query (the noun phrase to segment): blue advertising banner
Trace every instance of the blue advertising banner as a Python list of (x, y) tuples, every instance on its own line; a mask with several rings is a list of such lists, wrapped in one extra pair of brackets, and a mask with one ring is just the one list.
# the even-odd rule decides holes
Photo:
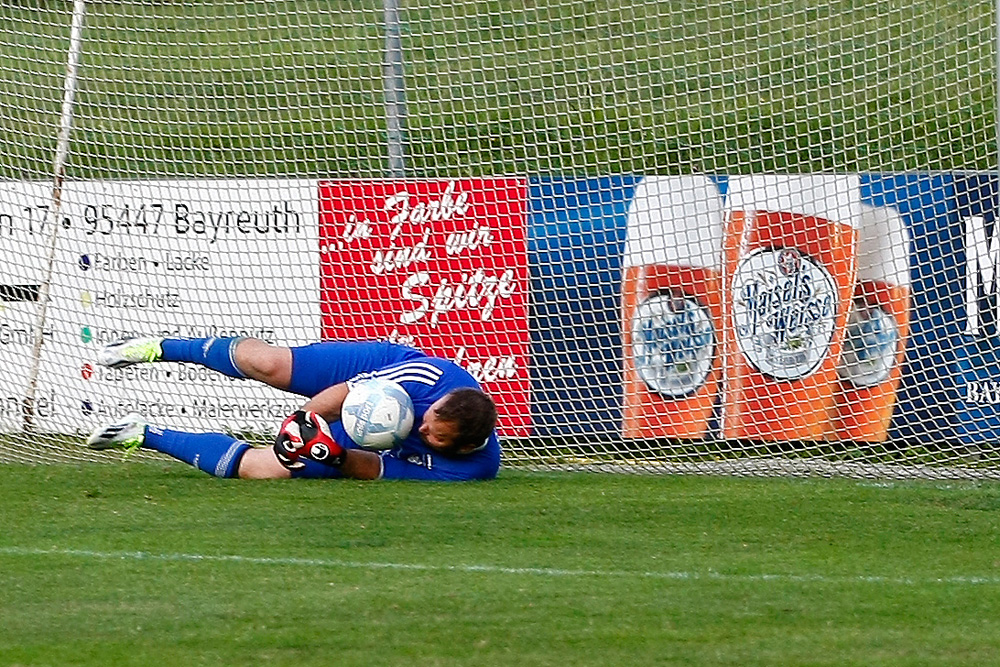
[[(994, 174), (866, 174), (850, 177), (706, 177), (703, 185), (717, 195), (698, 194), (699, 223), (679, 221), (676, 201), (640, 176), (585, 179), (535, 179), (530, 186), (529, 264), (531, 268), (532, 416), (536, 435), (619, 437), (628, 418), (627, 375), (632, 372), (661, 397), (673, 387), (688, 387), (675, 370), (701, 368), (697, 379), (712, 382), (713, 366), (693, 358), (682, 360), (662, 339), (663, 323), (676, 323), (683, 311), (688, 332), (695, 322), (711, 323), (715, 311), (676, 310), (678, 292), (668, 310), (642, 311), (647, 323), (632, 332), (624, 317), (635, 276), (626, 275), (630, 252), (652, 252), (650, 265), (684, 263), (667, 245), (720, 243), (717, 266), (705, 266), (700, 278), (720, 291), (737, 289), (742, 272), (768, 265), (768, 256), (755, 253), (749, 265), (735, 263), (730, 242), (733, 200), (747, 195), (747, 178), (757, 178), (757, 187), (772, 187), (782, 179), (813, 179), (810, 183), (838, 191), (838, 212), (805, 212), (817, 218), (849, 218), (852, 205), (863, 213), (861, 227), (843, 229), (860, 235), (855, 249), (859, 270), (853, 304), (839, 309), (841, 320), (799, 322), (800, 332), (828, 336), (829, 350), (839, 356), (837, 397), (858, 395), (885, 411), (885, 423), (861, 439), (899, 443), (992, 443), (1000, 438), (1000, 319), (997, 295), (1000, 260), (1000, 226), (996, 222), (998, 181)], [(802, 262), (822, 253), (818, 245), (812, 250), (777, 256), (776, 275), (802, 275), (789, 284), (837, 285), (836, 269)], [(740, 337), (740, 304), (722, 307), (738, 326), (728, 341), (718, 335), (712, 350), (748, 350), (759, 356), (749, 371), (760, 372), (784, 342), (772, 328), (762, 340), (771, 341), (758, 351)], [(634, 248), (628, 227), (635, 225), (638, 195), (657, 197), (663, 213), (664, 219), (642, 219), (649, 238)], [(725, 382), (716, 377), (720, 389), (701, 436), (726, 438)], [(871, 239), (863, 218), (897, 221), (899, 237), (890, 244)], [(891, 352), (883, 366), (864, 361), (858, 340), (879, 340)], [(867, 261), (901, 266), (905, 278), (864, 277)], [(880, 304), (859, 302), (862, 280), (871, 280), (888, 294)], [(658, 371), (630, 366), (625, 345), (641, 345), (639, 360), (656, 359)], [(669, 409), (693, 410), (692, 393), (670, 396)], [(892, 396), (874, 397), (863, 381), (876, 378)], [(813, 290), (803, 302), (814, 313), (825, 292)], [(898, 350), (896, 376), (889, 374), (893, 348)], [(794, 363), (811, 370), (820, 366), (803, 358)], [(669, 284), (670, 272), (660, 267), (657, 279)], [(860, 309), (872, 318), (861, 322), (855, 315)], [(844, 187), (857, 189), (856, 194), (843, 195)], [(704, 204), (716, 195), (722, 204)]]
[(621, 268), (627, 210), (637, 178), (628, 176), (591, 179), (534, 179), (529, 186), (528, 259), (531, 284), (529, 324), (531, 335), (531, 394), (533, 433), (539, 436), (582, 436), (600, 438), (619, 434), (622, 404), (620, 298)]
[(910, 238), (909, 259), (911, 286), (911, 326), (896, 408), (893, 414), (890, 439), (906, 441), (947, 441), (955, 438), (955, 408), (958, 399), (954, 363), (961, 345), (960, 320), (963, 311), (961, 273), (964, 260), (962, 233), (951, 174), (903, 174), (899, 175), (862, 175), (862, 198), (875, 206), (895, 208), (906, 223)]
[(964, 290), (962, 308), (956, 320), (962, 342), (956, 355), (955, 377), (958, 393), (956, 420), (956, 435), (962, 442), (976, 444), (996, 441), (1000, 435), (1000, 325), (997, 294), (997, 269), (1000, 264), (1000, 229), (997, 224), (997, 203), (998, 178), (996, 174), (960, 174), (953, 177), (958, 220), (956, 227), (964, 233), (960, 257)]

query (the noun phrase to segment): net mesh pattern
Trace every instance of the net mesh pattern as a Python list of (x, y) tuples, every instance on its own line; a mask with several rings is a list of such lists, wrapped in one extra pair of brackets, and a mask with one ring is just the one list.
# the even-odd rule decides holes
[[(74, 2), (0, 2), (0, 460), (7, 462), (116, 460), (81, 446), (90, 430), (132, 411), (171, 428), (228, 432), (261, 444), (304, 399), (254, 381), (229, 378), (192, 363), (157, 363), (110, 370), (95, 362), (102, 347), (124, 336), (253, 337), (290, 348), (321, 340), (386, 339), (457, 361), (498, 401), (505, 465), (625, 471), (993, 477), (1000, 420), (997, 311), (997, 31), (992, 3), (936, 0), (808, 3), (797, 0), (685, 3), (571, 0), (522, 5), (476, 0), (237, 2), (227, 0), (87, 3), (78, 43), (71, 30)], [(57, 165), (70, 53), (79, 52), (65, 162)]]

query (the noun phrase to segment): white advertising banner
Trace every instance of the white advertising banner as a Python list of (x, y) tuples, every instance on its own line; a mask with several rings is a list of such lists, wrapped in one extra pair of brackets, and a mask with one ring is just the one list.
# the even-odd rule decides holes
[[(298, 408), (302, 400), (252, 381), (234, 380), (191, 364), (143, 365), (113, 371), (93, 363), (99, 348), (121, 337), (148, 335), (195, 337), (252, 336), (283, 345), (300, 345), (318, 340), (320, 332), (317, 181), (311, 180), (191, 180), (187, 181), (80, 181), (65, 184), (57, 231), (49, 306), (38, 385), (36, 422), (43, 431), (81, 433), (133, 409), (161, 426), (192, 429), (273, 430), (282, 417)], [(0, 281), (5, 297), (0, 304), (0, 363), (5, 369), (5, 384), (0, 391), (0, 431), (21, 428), (21, 406), (30, 373), (35, 324), (38, 317), (37, 287), (43, 283), (53, 221), (47, 212), (52, 198), (49, 183), (0, 182), (0, 246), (4, 259)]]

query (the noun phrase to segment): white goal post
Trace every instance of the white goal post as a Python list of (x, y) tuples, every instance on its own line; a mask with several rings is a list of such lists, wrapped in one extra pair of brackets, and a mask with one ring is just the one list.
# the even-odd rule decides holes
[(162, 363), (112, 370), (94, 364), (98, 349), (123, 335), (250, 336), (291, 347), (323, 339), (386, 339), (419, 347), (462, 364), (498, 400), (505, 465), (613, 471), (1000, 477), (1000, 171), (999, 2), (811, 2), (796, 0), (702, 3), (569, 1), (513, 7), (486, 0), (375, 0), (102, 2), (29, 0), (0, 7), (0, 462), (110, 460), (81, 447), (82, 434), (133, 410), (166, 427), (233, 432), (263, 444), (302, 398), (186, 364)]

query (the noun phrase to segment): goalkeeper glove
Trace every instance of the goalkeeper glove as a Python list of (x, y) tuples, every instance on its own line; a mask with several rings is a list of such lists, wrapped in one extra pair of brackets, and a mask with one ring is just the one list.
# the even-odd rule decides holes
[(274, 451), (280, 463), (289, 470), (296, 470), (305, 466), (300, 459), (304, 458), (332, 466), (339, 467), (344, 461), (346, 450), (333, 439), (326, 421), (318, 414), (311, 411), (307, 412), (299, 410), (286, 418), (280, 427), (274, 446)]

